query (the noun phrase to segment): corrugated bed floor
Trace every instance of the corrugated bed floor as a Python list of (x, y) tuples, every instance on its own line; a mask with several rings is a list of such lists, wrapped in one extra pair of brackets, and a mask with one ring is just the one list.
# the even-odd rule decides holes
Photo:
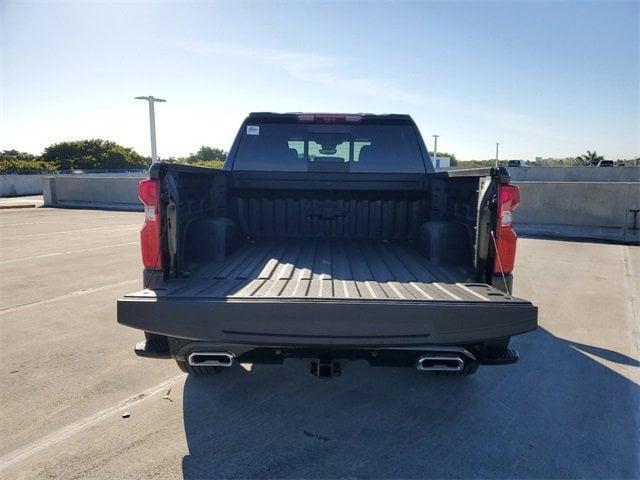
[(319, 239), (289, 239), (258, 240), (239, 249), (222, 262), (204, 265), (188, 278), (169, 282), (167, 290), (154, 292), (156, 296), (249, 299), (253, 298), (308, 299), (349, 299), (435, 301), (511, 301), (511, 297), (485, 284), (474, 282), (470, 271), (460, 267), (444, 267), (431, 264), (408, 242), (383, 242), (367, 240)]

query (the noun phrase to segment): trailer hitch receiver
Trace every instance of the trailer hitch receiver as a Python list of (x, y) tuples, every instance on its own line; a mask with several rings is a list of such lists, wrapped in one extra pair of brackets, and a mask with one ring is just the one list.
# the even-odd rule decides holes
[(329, 379), (333, 377), (341, 375), (341, 367), (340, 363), (332, 360), (319, 359), (321, 360), (315, 360), (310, 363), (310, 373), (320, 378)]

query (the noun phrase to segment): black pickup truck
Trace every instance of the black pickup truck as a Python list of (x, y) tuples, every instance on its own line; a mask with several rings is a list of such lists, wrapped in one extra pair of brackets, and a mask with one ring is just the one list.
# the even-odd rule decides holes
[(151, 166), (149, 179), (141, 181), (139, 195), (146, 211), (141, 236), (145, 289), (118, 300), (118, 323), (145, 331), (145, 340), (135, 346), (138, 356), (175, 359), (182, 370), (194, 374), (209, 374), (240, 363), (279, 363), (288, 358), (308, 359), (312, 373), (321, 377), (339, 376), (344, 361), (365, 359), (371, 366), (403, 366), (455, 375), (472, 375), (480, 365), (514, 364), (519, 357), (509, 346), (510, 337), (537, 328), (537, 306), (511, 295), (516, 239), (511, 216), (519, 203), (519, 191), (503, 168), (436, 172), (414, 121), (407, 115), (253, 113), (243, 122), (222, 170), (162, 163)]

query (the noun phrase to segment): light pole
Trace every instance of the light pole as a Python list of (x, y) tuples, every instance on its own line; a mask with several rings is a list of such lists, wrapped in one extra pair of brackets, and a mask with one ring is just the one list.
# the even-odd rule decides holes
[(151, 151), (152, 163), (156, 163), (157, 161), (156, 136), (155, 125), (155, 117), (154, 102), (166, 102), (165, 99), (156, 98), (152, 96), (139, 96), (134, 99), (144, 100), (148, 101), (149, 109), (150, 134), (151, 144)]
[(496, 143), (496, 152), (495, 161), (495, 165), (496, 169), (498, 167), (499, 149), (499, 143)]
[(434, 141), (434, 159), (437, 159), (437, 144), (439, 136), (440, 135), (433, 135)]

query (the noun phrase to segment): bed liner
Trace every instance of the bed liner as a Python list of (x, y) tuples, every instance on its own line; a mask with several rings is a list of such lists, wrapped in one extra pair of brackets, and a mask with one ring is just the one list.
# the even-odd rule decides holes
[(170, 281), (166, 290), (157, 291), (155, 295), (164, 297), (251, 298), (357, 299), (380, 300), (487, 301), (513, 301), (512, 297), (486, 284), (475, 282), (471, 269), (458, 266), (444, 266), (431, 264), (408, 242), (391, 242), (352, 240), (277, 239), (255, 241), (240, 249), (224, 261), (203, 265), (188, 278)]

